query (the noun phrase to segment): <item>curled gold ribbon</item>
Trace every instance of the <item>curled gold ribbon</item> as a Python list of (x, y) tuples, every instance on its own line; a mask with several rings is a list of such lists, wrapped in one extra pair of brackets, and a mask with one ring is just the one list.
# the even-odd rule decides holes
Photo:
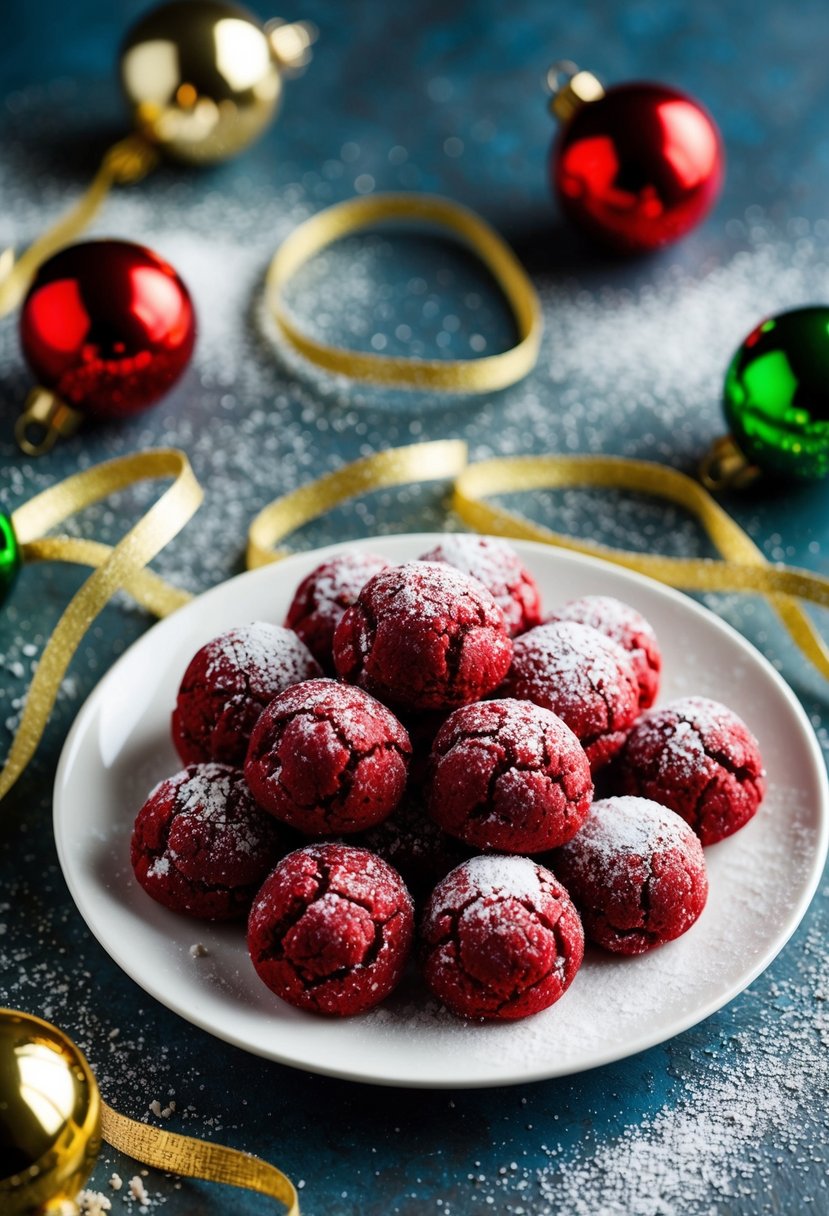
[(294, 1185), (281, 1170), (258, 1157), (218, 1144), (174, 1133), (130, 1119), (118, 1113), (101, 1101), (101, 1135), (112, 1147), (147, 1165), (183, 1176), (219, 1182), (251, 1190), (280, 1201), (287, 1210), (287, 1216), (299, 1216), (298, 1196)]
[[(491, 459), (466, 466), (466, 446), (454, 440), (390, 450), (362, 459), (272, 502), (254, 521), (249, 535), (248, 564), (254, 566), (285, 557), (288, 551), (278, 547), (296, 528), (355, 496), (402, 481), (445, 477), (454, 479), (452, 507), (474, 531), (541, 542), (609, 561), (685, 591), (757, 593), (768, 597), (795, 643), (825, 678), (829, 679), (829, 648), (797, 600), (829, 607), (829, 579), (805, 570), (768, 563), (760, 549), (699, 483), (674, 469), (654, 463), (615, 457), (546, 455)], [(559, 534), (508, 509), (486, 502), (490, 495), (536, 489), (573, 487), (604, 488), (642, 493), (677, 503), (697, 519), (721, 554), (723, 560), (679, 558), (633, 552)]]
[[(42, 736), (67, 667), (88, 627), (119, 588), (129, 589), (157, 615), (167, 615), (191, 597), (144, 570), (147, 563), (180, 531), (201, 503), (202, 493), (185, 454), (171, 448), (116, 459), (75, 475), (31, 499), (10, 516), (24, 561), (54, 559), (93, 564), (98, 567), (77, 591), (61, 617), (40, 658), (17, 731), (0, 777), (0, 800), (9, 791), (30, 760)], [(114, 547), (63, 537), (42, 538), (42, 534), (85, 507), (139, 481), (173, 477), (173, 484)]]
[(448, 440), (422, 443), (387, 450), (349, 464), (273, 501), (256, 516), (248, 532), (247, 565), (252, 569), (289, 555), (275, 545), (303, 525), (317, 518), (336, 506), (360, 495), (391, 486), (420, 481), (456, 478), (466, 465), (467, 449), (463, 441)]
[(16, 261), (12, 248), (7, 248), (0, 256), (0, 316), (4, 316), (20, 303), (40, 265), (61, 248), (69, 243), (84, 230), (94, 217), (113, 185), (126, 184), (140, 180), (156, 163), (159, 154), (139, 135), (132, 135), (118, 142), (107, 151), (95, 176), (87, 189), (73, 207), (50, 228), (36, 239)]
[[(274, 255), (266, 276), (266, 297), (274, 318), (285, 339), (308, 360), (330, 372), (361, 381), (403, 389), (475, 393), (494, 391), (523, 379), (537, 361), (542, 325), (540, 304), (534, 288), (521, 264), (494, 229), (470, 209), (440, 196), (397, 193), (357, 197), (325, 209), (294, 229)], [(426, 360), (359, 352), (322, 343), (305, 334), (294, 321), (283, 300), (283, 290), (296, 271), (314, 255), (346, 235), (389, 221), (409, 221), (437, 226), (465, 243), (490, 271), (511, 307), (518, 331), (518, 343), (507, 351), (470, 360)]]

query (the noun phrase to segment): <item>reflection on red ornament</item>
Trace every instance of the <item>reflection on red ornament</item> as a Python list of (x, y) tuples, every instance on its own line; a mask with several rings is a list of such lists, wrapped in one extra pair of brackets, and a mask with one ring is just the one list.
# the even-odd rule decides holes
[[(47, 389), (68, 412), (98, 419), (119, 419), (138, 413), (157, 401), (181, 375), (192, 354), (196, 332), (194, 311), (187, 288), (172, 267), (147, 248), (124, 241), (106, 240), (77, 244), (60, 251), (41, 266), (23, 304), (19, 325), (24, 354), (41, 388)], [(50, 418), (38, 415), (35, 424), (49, 428)]]
[(584, 101), (568, 82), (552, 101), (552, 109), (565, 119), (552, 152), (551, 169), (554, 188), (566, 213), (588, 233), (620, 252), (647, 252), (681, 238), (705, 217), (719, 194), (724, 174), (724, 155), (721, 137), (710, 115), (693, 98), (666, 86), (648, 83), (629, 83), (604, 90), (588, 73), (578, 73), (570, 79), (575, 84), (585, 76), (596, 88)]

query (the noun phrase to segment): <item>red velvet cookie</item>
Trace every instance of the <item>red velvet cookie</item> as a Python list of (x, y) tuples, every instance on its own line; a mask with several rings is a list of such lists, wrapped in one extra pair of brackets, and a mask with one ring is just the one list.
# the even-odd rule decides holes
[(549, 621), (575, 621), (596, 629), (619, 644), (629, 655), (639, 686), (639, 709), (643, 710), (652, 706), (658, 692), (662, 662), (661, 653), (656, 635), (651, 625), (635, 608), (613, 597), (592, 595), (570, 601), (550, 615)]
[(390, 563), (383, 557), (357, 550), (350, 550), (321, 563), (302, 581), (296, 591), (285, 620), (286, 627), (293, 629), (326, 671), (333, 671), (332, 645), (334, 632), (346, 609), (355, 602), (362, 588), (371, 577), (389, 567)]
[(212, 760), (240, 766), (244, 760), (250, 735), (262, 710), (279, 692), (293, 684), (321, 674), (319, 666), (302, 641), (290, 630), (263, 622), (256, 622), (229, 631), (210, 641), (198, 651), (188, 665), (180, 686), (172, 719), (173, 741), (183, 761), (187, 764)]
[(501, 611), (489, 592), (478, 581), (443, 563), (411, 562), (376, 574), (363, 588), (355, 604), (346, 611), (334, 635), (334, 659), (338, 674), (389, 703), (411, 711), (449, 709), (478, 700), (496, 688), (508, 670), (513, 646)]
[(419, 559), (428, 562), (444, 562), (479, 580), (490, 592), (502, 610), (511, 636), (517, 636), (541, 622), (541, 603), (539, 590), (534, 579), (524, 566), (515, 550), (505, 541), (495, 538), (458, 533), (445, 536), (437, 545)]
[(577, 736), (586, 752), (594, 773), (620, 749), (638, 713), (639, 686), (628, 655), (619, 645), (594, 629), (575, 622), (542, 624), (515, 640), (512, 666), (500, 692), (503, 696), (529, 700), (558, 714)]
[(594, 803), (584, 825), (572, 840), (555, 853), (554, 866), (581, 914), (586, 937), (611, 952), (629, 955), (639, 954), (681, 936), (698, 919), (707, 901), (708, 883), (702, 847), (693, 831), (676, 813), (648, 799), (635, 797), (613, 797)]
[(411, 747), (407, 733), (389, 709), (362, 690), (327, 678), (296, 683), (273, 699), (261, 715), (252, 734), (244, 770), (249, 787), (260, 806), (284, 822), (310, 835), (360, 831), (384, 819), (398, 803), (404, 791)]
[(391, 866), (366, 850), (338, 844), (316, 844), (291, 853), (278, 864), (254, 900), (248, 923), (248, 947), (254, 967), (265, 984), (282, 999), (300, 1008), (327, 1015), (346, 1016), (359, 1013), (379, 1003), (394, 989), (402, 974), (413, 938), (413, 906), (403, 881)]
[(280, 837), (276, 823), (255, 804), (240, 771), (221, 764), (192, 765), (160, 783), (147, 798), (136, 819), (131, 842), (131, 862), (138, 882), (155, 900), (174, 911), (202, 919), (223, 920), (246, 914), (259, 886), (274, 865), (280, 853)]
[(704, 697), (693, 696), (678, 700), (644, 715), (631, 733), (619, 760), (617, 783), (620, 792), (653, 799), (677, 812), (695, 831), (704, 845), (709, 845), (734, 833), (753, 817), (765, 793), (765, 775), (757, 741), (739, 716), (722, 704)]
[(504, 1020), (518, 1019), (543, 1010), (559, 999), (572, 981), (582, 961), (584, 942), (580, 918), (568, 895), (551, 872), (525, 857), (476, 856), (458, 866), (436, 887), (425, 910), (422, 929), (424, 975), (429, 988), (455, 1014), (469, 1018)]
[(480, 703), (457, 709), (440, 729), (431, 752), (430, 815), (449, 833), (476, 847), (512, 853), (542, 852), (563, 843), (577, 832), (588, 812), (593, 790), (588, 759), (576, 736), (557, 715), (528, 701), (504, 699)]

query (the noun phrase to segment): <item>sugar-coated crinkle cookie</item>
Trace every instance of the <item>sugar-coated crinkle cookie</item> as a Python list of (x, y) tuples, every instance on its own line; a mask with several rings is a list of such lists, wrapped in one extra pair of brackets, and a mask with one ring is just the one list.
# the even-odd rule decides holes
[(367, 1010), (387, 997), (400, 980), (413, 938), (413, 905), (402, 879), (391, 866), (365, 849), (332, 843), (311, 845), (291, 853), (278, 864), (253, 901), (248, 924), (248, 947), (253, 964), (262, 981), (280, 998), (300, 1008), (327, 1015), (346, 1016)]
[(658, 694), (662, 661), (660, 647), (654, 630), (644, 616), (631, 606), (611, 596), (589, 595), (566, 603), (550, 615), (549, 621), (575, 621), (596, 629), (619, 644), (629, 655), (639, 686), (639, 710), (650, 708)]
[(694, 829), (704, 846), (712, 844), (736, 832), (754, 816), (765, 793), (765, 776), (758, 742), (743, 721), (725, 705), (704, 697), (690, 696), (645, 713), (631, 733), (619, 760), (617, 780), (618, 792), (651, 798), (675, 811)]
[(491, 855), (473, 857), (456, 868), (436, 887), (425, 909), (422, 928), (423, 974), (430, 989), (454, 1014), (473, 1019), (513, 1020), (542, 1011), (560, 998), (574, 978), (583, 958), (584, 940), (580, 918), (566, 891), (550, 871), (524, 857)]
[(257, 889), (280, 855), (280, 834), (275, 821), (257, 806), (240, 771), (221, 764), (193, 765), (157, 784), (138, 813), (131, 840), (131, 861), (136, 878), (147, 893), (169, 909), (198, 918), (221, 921), (246, 914)]
[(188, 665), (180, 686), (172, 719), (172, 739), (184, 763), (215, 761), (242, 766), (251, 732), (262, 710), (276, 695), (292, 684), (321, 675), (321, 669), (305, 645), (293, 631), (261, 621), (231, 629), (200, 648)]
[(595, 802), (578, 834), (554, 854), (553, 864), (580, 912), (587, 938), (610, 951), (626, 955), (639, 954), (679, 937), (691, 927), (703, 911), (709, 890), (702, 845), (692, 829), (675, 812), (646, 798), (621, 796)]
[(593, 790), (588, 757), (574, 734), (557, 715), (528, 701), (505, 699), (478, 703), (453, 711), (435, 738), (430, 762), (429, 805), (432, 818), (448, 832), (475, 847), (513, 853), (543, 852), (563, 843), (576, 833), (587, 815)]
[(541, 600), (537, 584), (512, 546), (505, 541), (490, 537), (459, 533), (446, 535), (438, 544), (419, 559), (428, 562), (445, 562), (477, 579), (488, 589), (503, 612), (510, 633), (513, 637), (541, 623)]
[(273, 699), (260, 716), (251, 738), (244, 769), (247, 783), (258, 803), (278, 819), (308, 834), (328, 834), (358, 831), (372, 826), (390, 814), (403, 795), (411, 746), (405, 729), (390, 710), (361, 689), (326, 678), (296, 683)]
[(376, 574), (363, 588), (355, 604), (346, 611), (334, 635), (334, 658), (337, 671), (345, 679), (360, 686), (383, 701), (406, 710), (446, 710), (478, 700), (496, 688), (508, 670), (513, 648), (502, 611), (482, 583), (443, 563), (410, 562)]
[(285, 622), (286, 627), (293, 629), (307, 646), (325, 671), (333, 671), (332, 643), (335, 630), (344, 613), (356, 600), (362, 588), (369, 579), (391, 564), (386, 558), (358, 550), (348, 550), (329, 559), (317, 566), (298, 586), (287, 614)]
[(581, 741), (594, 772), (614, 756), (623, 745), (628, 731), (637, 717), (639, 705), (639, 686), (629, 656), (618, 644), (595, 629), (576, 622), (562, 621), (538, 626), (515, 640), (512, 666), (500, 690), (502, 696), (531, 701), (559, 715)]

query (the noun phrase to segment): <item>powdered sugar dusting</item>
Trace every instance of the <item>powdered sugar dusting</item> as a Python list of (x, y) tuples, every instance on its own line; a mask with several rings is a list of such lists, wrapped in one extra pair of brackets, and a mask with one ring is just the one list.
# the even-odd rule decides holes
[(562, 622), (537, 627), (516, 641), (514, 664), (516, 672), (523, 674), (525, 668), (534, 683), (551, 685), (570, 701), (584, 698), (597, 689), (617, 690), (626, 675), (629, 683), (632, 678), (628, 657), (618, 645), (592, 628), (573, 622)]
[(237, 671), (253, 678), (260, 672), (276, 675), (284, 683), (295, 683), (307, 677), (313, 662), (304, 645), (293, 631), (261, 621), (228, 631), (208, 644), (209, 660), (204, 673), (210, 678), (222, 678), (230, 670)]
[[(667, 846), (680, 846), (694, 837), (692, 831), (678, 815), (653, 801), (632, 796), (615, 796), (593, 802), (588, 818), (575, 839), (589, 839), (590, 855), (603, 861), (606, 866), (611, 866), (620, 855), (636, 856), (647, 859), (656, 851)], [(579, 849), (572, 841), (570, 847)]]
[(535, 904), (542, 895), (542, 885), (538, 867), (530, 858), (497, 855), (472, 857), (444, 880), (447, 891), (458, 881), (458, 870), (464, 871), (465, 882), (475, 888), (483, 899), (493, 896), (523, 898)]

